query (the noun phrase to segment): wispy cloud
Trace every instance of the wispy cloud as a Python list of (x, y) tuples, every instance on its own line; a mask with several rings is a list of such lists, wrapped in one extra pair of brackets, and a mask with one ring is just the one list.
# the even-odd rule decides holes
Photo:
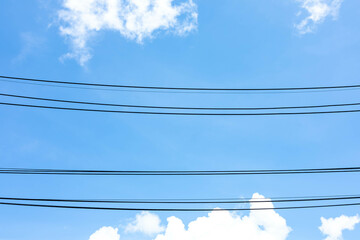
[(97, 32), (103, 30), (111, 30), (116, 31), (126, 38), (142, 43), (144, 39), (154, 37), (154, 33), (161, 30), (166, 31), (170, 31), (181, 36), (197, 28), (197, 7), (192, 0), (184, 0), (175, 5), (173, 0), (75, 0), (63, 0), (63, 8), (57, 13), (61, 22), (60, 33), (69, 39), (71, 43), (72, 51), (64, 56), (78, 60), (80, 64), (84, 65), (91, 57), (90, 48), (88, 44), (89, 39)]
[(17, 63), (22, 61), (24, 60), (30, 55), (37, 53), (40, 48), (44, 45), (45, 41), (45, 39), (31, 32), (24, 32), (20, 34), (22, 45), (19, 53), (12, 61), (13, 63)]
[(357, 214), (357, 216), (350, 217), (343, 215), (342, 216), (335, 218), (328, 218), (330, 219), (321, 218), (322, 225), (319, 228), (322, 233), (327, 236), (324, 240), (342, 240), (342, 234), (344, 230), (353, 230), (356, 224), (360, 222), (360, 218)]
[[(323, 22), (327, 17), (331, 17), (334, 19), (336, 19), (343, 0), (296, 0), (301, 3), (301, 8), (306, 11), (307, 16), (299, 23), (295, 25), (300, 34), (304, 34), (312, 32), (316, 29), (317, 25)], [(302, 15), (301, 11), (299, 15)]]

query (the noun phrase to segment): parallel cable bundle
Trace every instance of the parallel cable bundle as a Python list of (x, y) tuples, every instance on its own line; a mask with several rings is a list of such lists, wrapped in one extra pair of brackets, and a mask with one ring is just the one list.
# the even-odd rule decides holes
[[(334, 204), (310, 205), (285, 206), (279, 207), (256, 207), (256, 204), (278, 202), (276, 203), (297, 202), (331, 201), (344, 201), (360, 199), (360, 195), (352, 195), (354, 196), (342, 197), (341, 196), (314, 198), (306, 198), (278, 199), (271, 200), (269, 199), (250, 200), (244, 201), (245, 200), (231, 201), (195, 201), (172, 201), (166, 200), (160, 201), (150, 200), (105, 200), (83, 199), (54, 199), (32, 198), (18, 198), (0, 197), (0, 205), (33, 207), (52, 208), (73, 209), (94, 210), (126, 211), (143, 211), (166, 212), (200, 212), (207, 211), (205, 212), (214, 211), (247, 211), (286, 210), (303, 209), (324, 208), (337, 207), (360, 206), (360, 202), (349, 202), (351, 203), (342, 202)], [(129, 207), (108, 207), (100, 206), (78, 205), (83, 203), (90, 204), (98, 203), (107, 204), (186, 204), (207, 204), (211, 203), (222, 204), (242, 204), (240, 203), (252, 204), (251, 208), (225, 207), (227, 208), (169, 208)], [(77, 203), (77, 205), (68, 205), (50, 204), (48, 202)], [(41, 204), (35, 202), (46, 202), (46, 204)]]
[[(185, 212), (218, 211), (277, 210), (323, 208), (335, 207), (360, 206), (360, 202), (352, 202), (360, 200), (360, 195), (339, 196), (323, 197), (301, 197), (266, 199), (204, 199), (200, 200), (182, 199), (178, 200), (162, 199), (139, 199), (135, 200), (125, 199), (112, 200), (92, 199), (70, 199), (34, 198), (0, 197), (0, 205), (52, 208), (98, 210), (127, 211), (176, 211)], [(199, 116), (262, 116), (295, 115), (332, 114), (360, 112), (360, 102), (340, 103), (317, 105), (285, 106), (235, 107), (166, 106), (126, 104), (85, 101), (39, 97), (5, 93), (0, 93), (1, 97), (13, 99), (22, 99), (31, 102), (1, 101), (0, 105), (7, 106), (88, 112), (158, 115)], [(262, 170), (226, 170), (222, 171), (200, 170), (169, 171), (165, 170), (136, 171), (116, 170), (79, 170), (57, 169), (7, 168), (0, 168), (0, 175), (50, 175), (95, 176), (225, 176), (248, 175), (275, 175), (308, 174), (360, 173), (360, 167), (348, 167), (346, 168), (278, 169)], [(261, 88), (219, 88), (197, 87), (176, 87), (128, 85), (76, 82), (5, 76), (0, 76), (0, 81), (12, 81), (31, 84), (46, 84), (53, 86), (97, 89), (101, 87), (107, 89), (123, 89), (127, 91), (135, 90), (165, 92), (169, 90), (174, 92), (183, 91), (187, 93), (196, 92), (231, 93), (252, 92), (256, 93), (265, 92), (285, 92), (360, 89), (360, 85), (319, 86), (307, 87)], [(252, 204), (250, 208), (227, 207), (223, 208), (177, 208), (121, 207), (93, 206), (92, 204), (225, 204)], [(317, 205), (297, 205), (274, 207), (257, 207), (252, 205), (258, 203), (288, 203), (311, 202), (323, 202), (331, 201), (336, 203)], [(31, 101), (45, 102), (46, 105), (32, 104)], [(82, 107), (84, 106), (95, 106), (99, 108)]]
[[(75, 104), (77, 106), (65, 106), (43, 105), (13, 102), (0, 102), (0, 105), (19, 107), (49, 109), (88, 112), (115, 113), (128, 114), (161, 115), (196, 116), (266, 116), (291, 115), (335, 114), (344, 113), (353, 113), (360, 112), (360, 109), (346, 108), (351, 107), (360, 106), (360, 102), (317, 105), (289, 106), (259, 107), (199, 107), (177, 106), (163, 106), (141, 105), (127, 104), (107, 103), (82, 101), (48, 98), (20, 95), (4, 93), (0, 93), (0, 96), (12, 98), (16, 98), (39, 101), (54, 103)], [(34, 78), (29, 78), (0, 75), (0, 80), (5, 81), (13, 81), (22, 83), (39, 84), (48, 84), (51, 86), (70, 87), (74, 86), (87, 87), (104, 87), (108, 89), (138, 89), (146, 91), (151, 90), (162, 91), (166, 90), (179, 91), (184, 91), (188, 93), (196, 91), (201, 92), (208, 91), (216, 93), (227, 92), (252, 92), (256, 93), (265, 92), (287, 92), (317, 90), (319, 91), (326, 90), (337, 90), (356, 89), (360, 88), (360, 84), (350, 85), (326, 86), (298, 87), (255, 88), (220, 88), (198, 87), (177, 87), (157, 86), (127, 85), (77, 82), (53, 80)], [(77, 105), (84, 105), (108, 107), (115, 107), (121, 109), (97, 108), (86, 108), (78, 107)], [(289, 110), (300, 109), (304, 110), (313, 109), (325, 109), (331, 108), (330, 110), (300, 111), (288, 111), (284, 112), (283, 110)], [(132, 110), (128, 110), (128, 108), (142, 109), (136, 111)], [(151, 111), (148, 109), (156, 109), (162, 111)], [(187, 110), (187, 112), (180, 112), (177, 110)], [(331, 109), (341, 107), (346, 109)], [(276, 110), (276, 112), (267, 112), (270, 110)], [(170, 112), (162, 110), (171, 110)]]
[[(325, 114), (351, 113), (360, 112), (360, 109), (330, 110), (294, 112), (255, 112), (257, 113), (249, 112), (241, 112), (245, 110), (249, 111), (270, 110), (281, 110), (325, 108), (359, 106), (360, 103), (346, 103), (334, 104), (316, 105), (294, 106), (259, 107), (200, 107), (166, 106), (136, 105), (124, 104), (108, 103), (81, 101), (69, 100), (37, 97), (2, 93), (0, 93), (0, 96), (14, 98), (26, 99), (40, 101), (52, 102), (70, 104), (91, 105), (111, 107), (132, 108), (153, 109), (184, 110), (206, 110), (206, 112), (182, 112), (174, 111), (170, 112), (158, 111), (157, 112), (151, 111), (116, 110), (108, 109), (95, 109), (91, 108), (69, 107), (45, 105), (39, 105), (8, 102), (0, 102), (0, 105), (34, 108), (49, 109), (74, 111), (89, 112), (114, 113), (133, 114), (158, 115), (171, 115), (194, 116), (264, 116), (287, 115), (302, 115)], [(236, 111), (231, 113), (217, 112), (219, 111)], [(208, 111), (218, 111), (216, 112), (210, 112)]]
[(335, 196), (301, 197), (291, 197), (285, 198), (277, 197), (269, 199), (251, 199), (247, 198), (247, 200), (243, 199), (238, 199), (226, 200), (226, 198), (222, 200), (206, 199), (196, 200), (190, 199), (179, 199), (175, 200), (167, 199), (112, 199), (108, 200), (98, 199), (65, 199), (43, 198), (27, 198), (5, 197), (0, 196), (0, 200), (13, 201), (25, 201), (48, 202), (55, 202), (78, 203), (93, 203), (116, 204), (235, 204), (270, 203), (276, 203), (299, 202), (305, 202), (328, 201), (351, 200), (356, 200), (360, 199), (360, 195), (333, 195)]

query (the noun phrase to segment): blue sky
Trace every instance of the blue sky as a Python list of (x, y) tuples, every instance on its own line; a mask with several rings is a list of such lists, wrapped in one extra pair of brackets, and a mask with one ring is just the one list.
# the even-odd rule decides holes
[[(55, 79), (71, 81), (142, 85), (212, 87), (272, 87), (358, 84), (360, 72), (360, 33), (359, 28), (360, 2), (351, 0), (337, 1), (314, 0), (310, 1), (280, 0), (234, 1), (197, 0), (173, 18), (167, 15), (172, 8), (164, 10), (170, 22), (149, 26), (142, 12), (137, 12), (139, 28), (117, 25), (99, 18), (93, 27), (91, 21), (70, 20), (60, 14), (62, 10), (75, 19), (80, 16), (65, 5), (74, 1), (17, 1), (3, 0), (0, 4), (0, 35), (1, 41), (0, 74)], [(314, 168), (358, 166), (360, 151), (358, 147), (360, 114), (262, 117), (207, 117), (120, 115), (28, 109), (0, 106), (0, 155), (2, 167), (39, 168), (154, 170)], [(6, 196), (64, 198), (195, 198), (250, 197), (256, 192), (268, 197), (357, 194), (358, 174), (339, 174), (335, 175), (192, 177), (112, 177), (0, 176), (0, 194)], [(110, 91), (77, 89), (31, 85), (0, 81), (0, 92), (48, 97), (133, 104), (192, 106), (255, 106), (298, 105), (357, 102), (358, 90), (297, 93), (239, 94), (196, 94)], [(135, 219), (136, 212), (116, 212), (57, 210), (0, 206), (0, 240), (87, 239), (96, 231), (106, 226), (117, 228), (121, 239), (155, 239), (157, 232), (150, 236), (141, 231), (133, 233), (125, 230), (127, 225)], [(341, 215), (354, 216), (359, 213), (358, 207), (287, 211), (277, 212), (292, 230), (286, 239), (326, 239), (320, 230), (321, 218), (335, 218)], [(166, 227), (168, 217), (175, 216), (186, 224), (208, 213), (160, 213), (161, 226)], [(344, 231), (343, 239), (359, 239), (360, 225), (352, 231)], [(191, 3), (181, 0), (172, 2), (172, 7)], [(75, 41), (86, 41), (83, 48)], [(317, 20), (304, 22), (310, 16)], [(101, 240), (119, 240), (115, 237)]]

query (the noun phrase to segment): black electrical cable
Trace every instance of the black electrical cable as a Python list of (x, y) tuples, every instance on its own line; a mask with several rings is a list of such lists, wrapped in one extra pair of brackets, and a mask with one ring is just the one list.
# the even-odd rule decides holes
[(330, 168), (308, 169), (292, 169), (270, 170), (238, 170), (216, 171), (148, 171), (122, 171), (100, 170), (75, 170), (53, 169), (37, 169), (15, 168), (0, 168), (0, 174), (10, 174), (33, 175), (69, 175), (92, 176), (210, 176), (233, 175), (272, 175), (295, 174), (303, 174), (346, 173), (355, 173), (360, 172), (360, 167), (350, 167), (348, 168)]
[(212, 209), (208, 208), (207, 209), (203, 208), (130, 208), (104, 207), (82, 206), (58, 205), (33, 204), (20, 203), (4, 202), (0, 202), (0, 205), (19, 206), (35, 207), (50, 208), (72, 209), (95, 210), (99, 210), (122, 211), (141, 211), (164, 212), (200, 212), (207, 211), (205, 212), (218, 211), (254, 211), (277, 210), (303, 209), (326, 208), (335, 207), (358, 206), (360, 206), (360, 203), (335, 204), (323, 205), (296, 206), (283, 207), (263, 208), (222, 208), (224, 209), (216, 208)]
[(49, 109), (64, 110), (77, 111), (92, 112), (111, 113), (132, 114), (155, 115), (166, 115), (189, 116), (270, 116), (293, 115), (300, 115), (329, 114), (352, 113), (360, 112), (360, 109), (344, 110), (325, 111), (307, 112), (276, 112), (254, 113), (204, 113), (182, 112), (160, 112), (134, 111), (116, 110), (94, 109), (75, 108), (63, 107), (48, 106), (40, 105), (24, 104), (4, 102), (0, 102), (0, 105), (15, 106), (21, 107), (36, 108)]
[(360, 199), (360, 195), (353, 195), (355, 196), (341, 197), (342, 196), (336, 197), (330, 197), (308, 198), (279, 199), (245, 200), (221, 201), (212, 201), (208, 200), (206, 201), (173, 201), (163, 200), (159, 201), (151, 200), (110, 200), (88, 199), (65, 199), (43, 198), (26, 198), (4, 197), (0, 197), (0, 200), (15, 201), (24, 201), (47, 202), (57, 202), (80, 203), (106, 203), (125, 204), (123, 203), (130, 204), (229, 204), (252, 203), (267, 203), (271, 202), (274, 203), (297, 202), (307, 202), (324, 201), (328, 201), (351, 200)]
[(360, 88), (360, 84), (352, 85), (327, 86), (300, 87), (296, 87), (274, 88), (209, 88), (187, 87), (171, 87), (151, 86), (129, 85), (106, 84), (100, 83), (94, 83), (74, 82), (64, 81), (52, 80), (33, 78), (28, 78), (8, 76), (0, 76), (0, 78), (24, 81), (38, 82), (60, 84), (73, 85), (90, 86), (101, 87), (124, 88), (142, 89), (163, 90), (175, 90), (198, 91), (285, 91), (308, 90), (314, 90), (337, 89)]
[(316, 105), (294, 106), (265, 107), (185, 107), (163, 106), (136, 105), (123, 104), (105, 103), (83, 101), (65, 100), (61, 99), (47, 98), (36, 97), (12, 94), (0, 93), (0, 96), (27, 99), (45, 101), (58, 102), (62, 103), (81, 104), (102, 106), (118, 107), (135, 108), (139, 108), (162, 109), (185, 110), (230, 110), (234, 111), (239, 110), (270, 110), (293, 109), (300, 109), (307, 108), (305, 109), (318, 108), (339, 107), (356, 106), (360, 105), (360, 103), (352, 103), (334, 104)]
[(157, 90), (150, 90), (128, 89), (121, 88), (91, 87), (81, 86), (71, 85), (73, 86), (65, 85), (60, 85), (43, 83), (31, 82), (13, 80), (1, 79), (0, 77), (0, 82), (6, 82), (22, 84), (39, 86), (52, 87), (62, 88), (75, 89), (89, 90), (100, 91), (125, 92), (140, 93), (148, 93), (183, 94), (206, 94), (204, 95), (213, 94), (232, 95), (241, 93), (242, 95), (247, 94), (281, 94), (290, 94), (301, 93), (299, 94), (306, 93), (317, 93), (345, 91), (349, 91), (358, 90), (357, 88), (339, 89), (312, 90), (296, 91), (295, 90), (291, 91), (254, 91), (250, 92), (250, 91), (245, 92), (233, 91), (198, 91), (164, 90), (161, 91)]
[(209, 171), (183, 170), (185, 171), (179, 170), (174, 170), (169, 171), (165, 170), (133, 171), (129, 171), (123, 170), (125, 171), (111, 170), (79, 170), (57, 169), (37, 169), (15, 168), (1, 168), (0, 172), (18, 172), (41, 173), (86, 173), (93, 174), (91, 173), (110, 174), (149, 174), (147, 173), (154, 174), (206, 174), (237, 173), (266, 173), (271, 172), (269, 173), (276, 172), (314, 172), (343, 171), (360, 171), (360, 168), (351, 168), (317, 169), (304, 169), (274, 170), (235, 170), (213, 171)]

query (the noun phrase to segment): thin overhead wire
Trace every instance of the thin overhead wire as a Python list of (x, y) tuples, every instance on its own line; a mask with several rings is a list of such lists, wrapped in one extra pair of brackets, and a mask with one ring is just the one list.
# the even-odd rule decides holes
[(62, 99), (46, 98), (29, 96), (10, 94), (4, 93), (0, 93), (0, 96), (16, 98), (35, 100), (43, 101), (58, 102), (62, 103), (79, 104), (89, 105), (104, 106), (114, 107), (137, 108), (161, 109), (182, 110), (229, 110), (233, 111), (242, 110), (274, 110), (297, 109), (305, 109), (320, 108), (339, 107), (358, 106), (360, 103), (348, 103), (334, 104), (314, 105), (292, 106), (263, 107), (190, 107), (168, 106), (161, 106), (139, 105), (120, 104), (110, 103), (105, 103), (84, 101), (66, 100)]
[(181, 201), (159, 200), (118, 200), (88, 199), (65, 199), (43, 198), (26, 198), (4, 197), (0, 197), (0, 200), (15, 201), (20, 201), (43, 202), (56, 202), (79, 203), (95, 203), (118, 204), (224, 204), (257, 203), (275, 203), (298, 202), (306, 202), (329, 201), (352, 200), (360, 199), (360, 195), (352, 195), (354, 196), (342, 197), (343, 196), (331, 197), (308, 198), (304, 197), (285, 199), (259, 199), (241, 200), (241, 199), (229, 201), (218, 201), (211, 200), (201, 201)]
[(355, 173), (360, 172), (360, 167), (351, 167), (347, 168), (330, 168), (308, 169), (292, 169), (270, 170), (236, 170), (214, 171), (145, 171), (121, 171), (99, 170), (75, 170), (53, 169), (38, 169), (16, 168), (0, 168), (0, 174), (9, 174), (32, 175), (68, 175), (91, 176), (205, 176), (240, 175), (269, 175), (308, 174), (351, 173)]
[(7, 82), (21, 84), (40, 86), (61, 88), (76, 89), (86, 90), (101, 91), (120, 92), (143, 93), (150, 93), (173, 94), (193, 94), (212, 95), (216, 94), (227, 95), (237, 95), (241, 92), (241, 95), (262, 94), (270, 95), (275, 94), (290, 94), (317, 93), (347, 91), (360, 90), (356, 88), (338, 89), (311, 90), (306, 90), (300, 91), (302, 90), (296, 91), (297, 90), (289, 91), (255, 91), (251, 92), (247, 91), (246, 92), (242, 91), (198, 91), (164, 90), (160, 91), (156, 90), (146, 90), (117, 88), (95, 87), (61, 85), (59, 84), (52, 84), (33, 82), (27, 82), (14, 80), (2, 79), (0, 77), (0, 82)]
[(106, 83), (93, 83), (77, 82), (65, 81), (53, 80), (34, 78), (27, 78), (10, 76), (6, 76), (2, 75), (0, 78), (7, 79), (22, 81), (39, 82), (44, 83), (61, 84), (72, 85), (89, 86), (98, 87), (121, 88), (138, 89), (161, 90), (170, 90), (193, 91), (287, 91), (310, 90), (316, 90), (337, 89), (360, 88), (360, 84), (350, 85), (326, 86), (297, 87), (268, 88), (212, 88), (190, 87), (172, 87), (154, 86), (132, 85), (104, 84)]
[(356, 206), (360, 206), (360, 203), (356, 202), (357, 203), (336, 204), (318, 205), (299, 206), (277, 207), (245, 208), (213, 208), (215, 209), (209, 208), (131, 208), (125, 207), (121, 208), (117, 207), (106, 207), (84, 206), (57, 205), (41, 204), (15, 203), (13, 202), (0, 202), (0, 205), (16, 206), (33, 207), (50, 208), (71, 209), (94, 210), (120, 211), (141, 211), (164, 212), (200, 212), (223, 211), (255, 211), (278, 210), (310, 209), (319, 208), (341, 207)]
[(36, 108), (45, 109), (64, 110), (75, 111), (90, 112), (107, 113), (130, 114), (155, 115), (166, 115), (189, 116), (271, 116), (294, 115), (308, 115), (331, 114), (355, 113), (360, 112), (360, 109), (342, 110), (323, 111), (303, 112), (276, 112), (254, 113), (208, 113), (186, 112), (164, 112), (142, 111), (135, 111), (117, 110), (95, 109), (76, 108), (64, 107), (49, 106), (39, 105), (25, 104), (5, 102), (0, 102), (0, 105), (15, 106), (19, 107)]

